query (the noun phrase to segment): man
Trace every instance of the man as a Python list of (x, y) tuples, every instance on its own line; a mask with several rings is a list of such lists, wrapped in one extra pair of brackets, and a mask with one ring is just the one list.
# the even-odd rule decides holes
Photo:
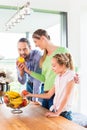
[[(17, 44), (19, 56), (23, 57), (25, 60), (25, 62), (23, 63), (18, 62), (18, 59), (16, 63), (17, 67), (18, 81), (22, 84), (26, 84), (26, 90), (32, 93), (39, 93), (39, 88), (41, 83), (40, 81), (35, 79), (25, 72), (24, 70), (25, 64), (29, 70), (36, 72), (41, 73), (41, 69), (39, 67), (39, 61), (41, 57), (41, 55), (39, 51), (37, 50), (31, 50), (31, 47), (29, 41), (25, 38), (21, 38), (18, 42), (18, 44)], [(36, 98), (34, 98), (30, 100), (36, 101)]]

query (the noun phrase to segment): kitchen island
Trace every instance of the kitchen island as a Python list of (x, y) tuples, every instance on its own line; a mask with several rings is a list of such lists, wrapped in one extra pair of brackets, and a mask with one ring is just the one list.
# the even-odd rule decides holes
[(11, 113), (11, 108), (8, 107), (4, 104), (0, 104), (0, 130), (85, 130), (85, 128), (74, 123), (73, 122), (66, 119), (60, 116), (55, 118), (48, 118), (44, 116), (45, 114), (48, 110), (39, 105), (35, 105), (34, 103), (30, 102), (31, 103), (26, 106), (27, 107), (22, 108), (23, 113), (17, 114), (15, 114)]

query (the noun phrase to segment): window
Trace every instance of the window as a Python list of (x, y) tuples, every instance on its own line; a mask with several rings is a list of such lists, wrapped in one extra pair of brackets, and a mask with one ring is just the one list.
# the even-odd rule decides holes
[[(5, 57), (1, 60), (0, 61), (0, 69), (1, 71), (5, 69), (7, 72), (7, 70), (11, 72), (14, 78), (14, 80), (17, 80), (16, 71), (16, 66), (15, 61), (16, 63), (16, 59), (18, 56), (17, 47), (17, 43), (20, 38), (25, 37), (28, 35), (24, 33), (19, 34), (21, 33), (17, 34), (19, 33), (0, 33), (0, 54)], [(67, 14), (65, 15), (65, 13), (60, 14), (56, 13), (57, 20), (55, 24), (53, 24), (49, 27), (46, 28), (46, 31), (47, 29), (49, 35), (50, 35), (52, 41), (55, 45), (62, 46), (66, 46), (67, 32), (66, 21), (65, 17), (66, 19)], [(29, 39), (31, 43), (32, 49), (36, 49), (35, 48), (32, 38), (32, 35), (33, 34), (29, 33)], [(40, 26), (39, 28), (41, 28)]]

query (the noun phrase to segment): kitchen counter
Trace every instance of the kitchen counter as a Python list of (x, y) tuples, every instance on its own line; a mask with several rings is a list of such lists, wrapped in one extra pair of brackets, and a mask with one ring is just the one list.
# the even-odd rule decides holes
[(43, 115), (48, 111), (48, 110), (44, 108), (39, 105), (35, 105), (35, 104), (31, 102), (31, 103), (27, 105), (29, 106), (25, 106), (27, 107), (22, 108), (23, 112), (24, 113), (16, 114), (11, 113), (11, 108), (8, 107), (4, 104), (0, 104), (0, 130), (85, 130), (85, 128), (78, 125), (60, 116), (55, 118), (48, 118)]

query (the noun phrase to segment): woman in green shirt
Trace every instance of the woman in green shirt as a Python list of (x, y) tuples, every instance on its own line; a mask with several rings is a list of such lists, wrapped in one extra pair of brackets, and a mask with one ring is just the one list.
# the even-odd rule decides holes
[[(44, 90), (45, 94), (47, 92), (53, 87), (54, 83), (54, 82), (56, 75), (52, 70), (51, 65), (51, 60), (54, 55), (60, 53), (67, 53), (68, 51), (68, 49), (63, 47), (57, 46), (56, 46), (51, 42), (50, 37), (46, 31), (47, 30), (39, 29), (37, 30), (33, 33), (32, 37), (36, 46), (40, 48), (42, 50), (44, 50), (44, 54), (41, 59), (40, 61), (40, 65), (42, 69), (42, 74), (40, 74), (33, 72), (29, 70), (25, 67), (25, 71), (31, 75), (33, 77), (44, 83)], [(51, 99), (43, 99), (42, 106), (48, 109), (49, 109), (52, 104), (53, 106), (53, 97), (55, 96), (51, 97)]]

